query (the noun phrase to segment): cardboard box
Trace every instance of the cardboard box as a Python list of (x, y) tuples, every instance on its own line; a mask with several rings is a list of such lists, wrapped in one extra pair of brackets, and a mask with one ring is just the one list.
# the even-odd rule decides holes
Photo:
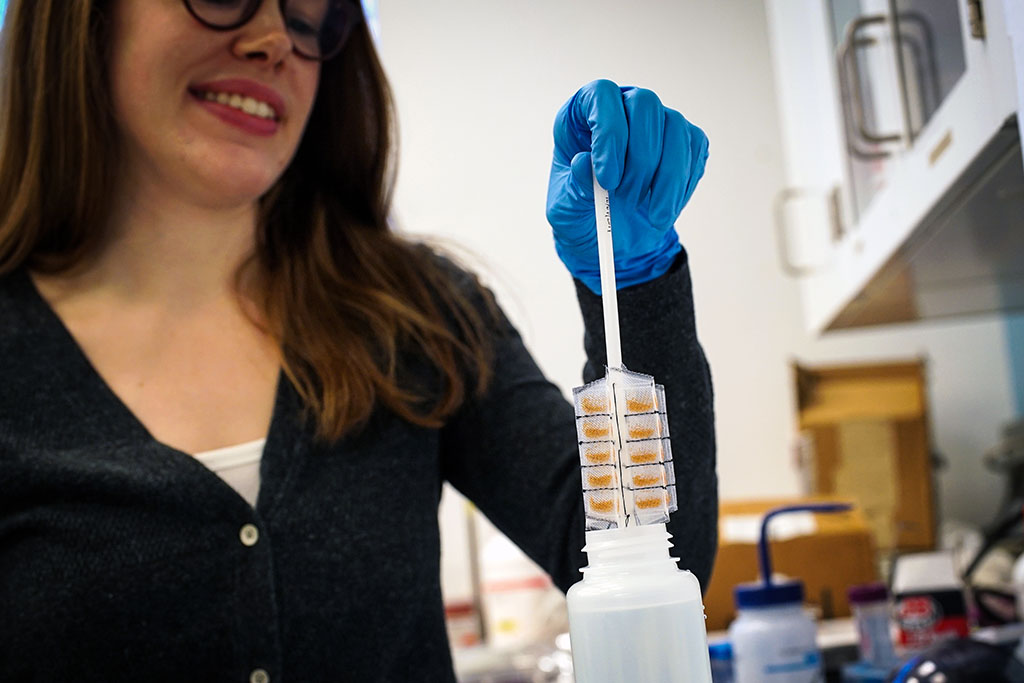
[(929, 444), (924, 361), (915, 360), (909, 362), (821, 367), (792, 366), (796, 388), (799, 427), (806, 443), (804, 462), (810, 493), (846, 497), (856, 500), (874, 533), (879, 549), (911, 551), (931, 549), (936, 541), (931, 448)]
[[(795, 513), (774, 518), (771, 525), (771, 553), (774, 572), (804, 581), (806, 603), (819, 609), (825, 618), (850, 616), (846, 592), (849, 586), (877, 581), (875, 546), (868, 524), (858, 508), (848, 512), (831, 514)], [(723, 502), (720, 507), (719, 528), (719, 546), (712, 577), (704, 598), (708, 631), (726, 629), (735, 616), (733, 589), (739, 583), (752, 582), (758, 579), (756, 540), (763, 515), (775, 507), (813, 502), (854, 502), (847, 499), (817, 496), (809, 498)]]

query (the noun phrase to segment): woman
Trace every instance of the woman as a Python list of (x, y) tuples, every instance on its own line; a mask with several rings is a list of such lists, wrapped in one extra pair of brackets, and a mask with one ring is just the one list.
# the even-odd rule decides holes
[[(12, 0), (5, 22), (3, 147), (0, 156), (0, 679), (7, 681), (453, 681), (439, 586), (438, 498), (445, 479), (464, 492), (565, 589), (578, 578), (584, 529), (572, 409), (537, 369), (516, 333), (474, 278), (424, 247), (390, 233), (391, 108), (386, 82), (355, 0)], [(627, 366), (653, 374), (668, 387), (681, 507), (670, 527), (683, 563), (706, 582), (713, 556), (716, 505), (710, 381), (695, 334), (686, 260), (671, 226), (703, 171), (704, 135), (648, 92), (602, 82), (587, 85), (558, 113), (548, 210), (559, 255), (574, 275), (587, 330), (587, 380), (604, 373), (590, 188), (591, 146), (598, 179), (611, 189), (625, 241), (620, 262), (623, 328), (644, 332), (624, 341)]]

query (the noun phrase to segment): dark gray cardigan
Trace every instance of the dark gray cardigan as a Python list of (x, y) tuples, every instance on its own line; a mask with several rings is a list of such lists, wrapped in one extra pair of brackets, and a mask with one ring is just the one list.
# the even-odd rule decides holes
[[(453, 681), (439, 582), (438, 504), (442, 481), (450, 481), (550, 574), (563, 591), (580, 578), (584, 527), (573, 409), (541, 374), (515, 330), (504, 321), (497, 335), (496, 380), (485, 396), (471, 400), (440, 431), (417, 427), (379, 409), (363, 432), (326, 447), (314, 442), (294, 389), (282, 378), (261, 466), (261, 488), (255, 510), (220, 478), (192, 457), (156, 441), (105, 385), (23, 271), (0, 280), (0, 682), (245, 682), (260, 668), (272, 683), (328, 681)], [(716, 478), (711, 385), (707, 364), (696, 337), (688, 268), (684, 253), (665, 277), (619, 292), (624, 362), (630, 369), (649, 373), (666, 386), (680, 504), (671, 524), (676, 553), (706, 587), (716, 544)], [(586, 329), (586, 381), (605, 374), (601, 300), (576, 283)]]

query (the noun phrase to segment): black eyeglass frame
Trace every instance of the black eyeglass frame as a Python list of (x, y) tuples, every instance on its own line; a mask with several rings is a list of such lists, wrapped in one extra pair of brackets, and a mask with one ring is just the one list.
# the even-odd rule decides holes
[[(298, 42), (292, 37), (293, 51), (301, 57), (315, 61), (326, 62), (339, 54), (346, 45), (353, 30), (358, 23), (364, 19), (359, 0), (326, 0), (344, 14), (344, 23), (335, 47), (328, 53), (321, 55), (310, 55), (298, 49)], [(229, 31), (239, 28), (249, 22), (259, 10), (265, 0), (247, 0), (246, 8), (238, 21), (227, 25), (213, 23), (201, 16), (199, 12), (193, 7), (193, 0), (182, 0), (189, 14), (206, 28), (217, 31)], [(290, 0), (278, 0), (279, 10), (287, 23), (287, 17), (286, 8)]]

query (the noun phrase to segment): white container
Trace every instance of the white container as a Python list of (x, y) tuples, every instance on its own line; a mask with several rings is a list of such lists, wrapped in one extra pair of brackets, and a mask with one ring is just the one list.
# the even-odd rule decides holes
[(820, 683), (823, 679), (820, 655), (816, 643), (816, 625), (803, 608), (803, 588), (801, 582), (790, 582), (738, 587), (736, 593), (739, 612), (729, 630), (729, 638), (732, 645), (735, 683)]
[(567, 594), (571, 642), (576, 683), (711, 683), (711, 671), (699, 582), (690, 572), (679, 570), (668, 551), (670, 537), (663, 524), (587, 532), (585, 549), (590, 565), (583, 569), (584, 579), (571, 587)]
[(560, 591), (553, 586), (547, 574), (502, 534), (495, 534), (484, 546), (481, 556), (481, 598), (488, 644), (498, 650), (521, 650), (547, 637), (544, 631), (548, 615), (555, 606), (552, 601), (561, 602)]
[(968, 611), (961, 580), (955, 567), (952, 552), (938, 552), (918, 553), (900, 556), (894, 565), (892, 590), (895, 606), (895, 619), (897, 624), (898, 644), (903, 654), (924, 651), (938, 641), (968, 636), (969, 630)]
[(888, 670), (896, 664), (897, 660), (893, 645), (891, 615), (892, 609), (887, 588), (884, 583), (872, 583), (850, 587), (847, 595), (857, 628), (861, 660), (875, 667)]

